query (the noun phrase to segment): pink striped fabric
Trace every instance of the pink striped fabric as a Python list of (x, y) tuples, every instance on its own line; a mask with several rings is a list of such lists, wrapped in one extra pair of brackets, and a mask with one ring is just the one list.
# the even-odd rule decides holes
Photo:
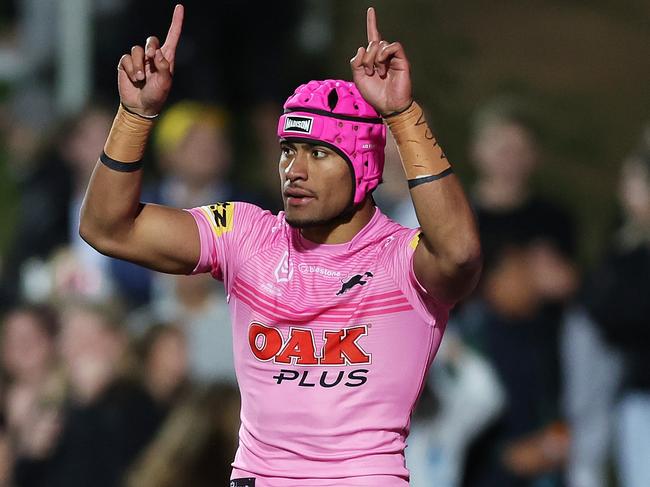
[(333, 485), (377, 486), (408, 486), (408, 474), (403, 455), (412, 408), (422, 388), (426, 373), (440, 343), (450, 309), (423, 292), (412, 271), (412, 258), (418, 231), (401, 227), (376, 209), (372, 220), (347, 244), (321, 245), (305, 240), (298, 231), (287, 225), (282, 214), (274, 215), (248, 203), (234, 202), (191, 209), (201, 235), (201, 256), (194, 273), (207, 272), (224, 281), (232, 316), (235, 367), (242, 395), (240, 440), (232, 477), (256, 477), (258, 486)]

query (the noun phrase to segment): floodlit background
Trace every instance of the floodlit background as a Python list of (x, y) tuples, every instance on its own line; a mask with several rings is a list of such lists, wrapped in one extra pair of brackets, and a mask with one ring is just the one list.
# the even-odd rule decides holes
[[(416, 1), (374, 1), (383, 37), (403, 42), (411, 62), (415, 93), (474, 203), (481, 230), (486, 261), (482, 281), (474, 296), (457, 307), (414, 418), (407, 454), (413, 486), (632, 487), (650, 484), (650, 207), (650, 3), (644, 0)], [(98, 255), (77, 237), (78, 206), (117, 107), (116, 66), (121, 55), (153, 34), (164, 40), (174, 3), (163, 0), (2, 0), (0, 10), (0, 486), (225, 486), (238, 428), (238, 393), (234, 376), (228, 311), (220, 284), (205, 276), (170, 278)], [(227, 200), (246, 200), (277, 212), (281, 207), (276, 163), (279, 153), (275, 132), (283, 101), (296, 86), (311, 79), (350, 78), (348, 61), (365, 41), (365, 2), (336, 0), (289, 0), (274, 2), (188, 0), (172, 92), (147, 149), (144, 200), (185, 208)], [(375, 195), (380, 208), (404, 225), (416, 225), (393, 142), (389, 141), (384, 182)]]

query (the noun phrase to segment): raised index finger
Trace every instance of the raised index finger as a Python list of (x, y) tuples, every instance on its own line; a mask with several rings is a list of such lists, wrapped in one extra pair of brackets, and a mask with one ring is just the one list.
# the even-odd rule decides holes
[(376, 41), (377, 42), (381, 41), (381, 36), (378, 30), (376, 19), (376, 15), (374, 7), (369, 7), (367, 11), (367, 32), (368, 42)]
[(177, 4), (174, 10), (171, 24), (164, 43), (161, 48), (165, 53), (170, 52), (175, 52), (181, 33), (184, 15), (184, 8), (182, 4)]

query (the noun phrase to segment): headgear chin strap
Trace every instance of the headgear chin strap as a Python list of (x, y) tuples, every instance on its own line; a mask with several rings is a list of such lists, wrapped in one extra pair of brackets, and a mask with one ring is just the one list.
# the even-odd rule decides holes
[(386, 136), (386, 128), (381, 118), (374, 108), (364, 100), (353, 82), (338, 80), (326, 80), (322, 81), (312, 81), (297, 88), (293, 95), (288, 98), (284, 105), (284, 114), (280, 117), (278, 125), (278, 136), (288, 141), (303, 142), (316, 142), (334, 150), (351, 165), (355, 181), (354, 204), (361, 203), (368, 193), (372, 192), (381, 181), (384, 163), (384, 152)]

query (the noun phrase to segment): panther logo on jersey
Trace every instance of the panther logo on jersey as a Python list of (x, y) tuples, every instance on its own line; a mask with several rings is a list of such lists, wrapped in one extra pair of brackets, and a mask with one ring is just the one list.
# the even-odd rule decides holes
[(342, 286), (340, 290), (336, 294), (337, 296), (341, 295), (345, 293), (351, 289), (356, 285), (362, 286), (368, 283), (368, 279), (373, 277), (373, 274), (367, 270), (363, 275), (359, 274), (355, 275), (345, 282), (342, 282)]

